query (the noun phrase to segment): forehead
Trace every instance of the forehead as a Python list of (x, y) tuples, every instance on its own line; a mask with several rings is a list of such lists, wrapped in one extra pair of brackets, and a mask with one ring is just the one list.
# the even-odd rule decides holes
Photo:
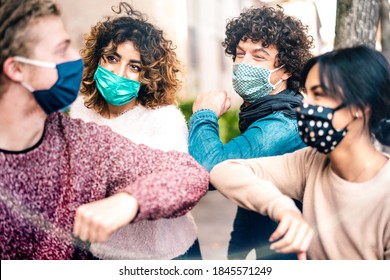
[(120, 55), (122, 58), (127, 59), (140, 59), (141, 56), (139, 51), (136, 49), (135, 44), (131, 41), (126, 41), (121, 43), (115, 48), (113, 48), (112, 40), (107, 47), (103, 48), (104, 52), (109, 53), (114, 52)]
[(313, 65), (309, 71), (305, 82), (305, 87), (306, 89), (310, 89), (312, 87), (320, 84), (319, 67), (318, 63), (317, 63)]
[(66, 31), (63, 22), (59, 16), (45, 16), (47, 17), (42, 17), (33, 21), (29, 28), (29, 36), (32, 42), (30, 50), (38, 57), (47, 54), (53, 53), (58, 46), (65, 42), (70, 40), (69, 34)]
[(112, 50), (120, 52), (138, 52), (138, 51), (135, 46), (134, 42), (130, 41), (125, 41), (119, 44), (115, 47), (113, 47), (113, 41), (111, 41), (107, 46), (103, 48), (106, 51), (112, 51)]

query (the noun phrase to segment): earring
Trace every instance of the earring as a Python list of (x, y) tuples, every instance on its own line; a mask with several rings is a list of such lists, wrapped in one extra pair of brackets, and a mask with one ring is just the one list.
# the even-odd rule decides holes
[(355, 118), (359, 118), (360, 116), (359, 117), (359, 112), (356, 112), (355, 117)]

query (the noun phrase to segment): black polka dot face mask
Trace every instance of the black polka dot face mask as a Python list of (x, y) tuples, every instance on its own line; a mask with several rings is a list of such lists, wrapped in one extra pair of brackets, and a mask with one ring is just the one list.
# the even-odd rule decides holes
[(299, 134), (306, 145), (315, 148), (322, 153), (327, 154), (333, 150), (340, 142), (346, 134), (348, 125), (340, 131), (336, 130), (333, 126), (332, 122), (335, 112), (346, 106), (343, 104), (334, 109), (321, 106), (311, 105), (304, 103), (299, 107), (297, 109), (297, 114)]

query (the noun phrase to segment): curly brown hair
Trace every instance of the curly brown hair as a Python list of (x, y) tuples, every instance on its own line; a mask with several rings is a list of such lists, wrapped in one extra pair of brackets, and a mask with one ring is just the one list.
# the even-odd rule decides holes
[[(148, 23), (146, 17), (141, 13), (133, 9), (132, 6), (125, 2), (120, 2), (117, 8), (112, 8), (113, 11), (120, 16), (112, 18), (108, 17), (101, 21), (91, 28), (90, 33), (85, 36), (85, 47), (80, 51), (84, 61), (85, 67), (82, 84), (80, 90), (85, 99), (85, 105), (99, 113), (105, 111), (107, 107), (107, 103), (96, 87), (96, 84), (93, 77), (105, 48), (109, 46), (115, 51), (117, 46), (124, 42), (129, 41), (134, 43), (136, 49), (140, 52), (142, 68), (140, 75), (141, 88), (138, 94), (137, 101), (145, 107), (152, 108), (176, 103), (176, 94), (182, 84), (177, 77), (180, 70), (180, 64), (177, 58), (172, 41), (165, 38), (163, 31)], [(126, 15), (120, 15), (123, 11)]]
[(313, 46), (313, 37), (307, 34), (308, 26), (304, 26), (301, 21), (293, 17), (285, 15), (282, 7), (278, 6), (277, 9), (270, 7), (264, 6), (259, 8), (244, 9), (240, 16), (229, 21), (226, 26), (226, 37), (222, 45), (225, 49), (226, 54), (232, 56), (234, 62), (236, 57), (236, 49), (240, 41), (245, 41), (249, 39), (255, 42), (262, 42), (263, 47), (275, 46), (278, 51), (277, 58), (278, 65), (285, 65), (285, 70), (293, 75), (287, 81), (287, 87), (292, 90), (298, 91), (301, 89), (299, 84), (301, 71), (306, 62), (312, 57), (310, 50)]

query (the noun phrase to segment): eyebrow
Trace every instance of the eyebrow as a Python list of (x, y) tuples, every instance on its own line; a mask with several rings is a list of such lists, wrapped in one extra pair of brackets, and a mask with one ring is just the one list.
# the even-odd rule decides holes
[[(257, 48), (256, 48), (253, 50), (250, 51), (256, 53), (260, 52), (264, 54), (269, 57), (271, 57), (271, 56), (264, 48), (259, 47)], [(242, 51), (244, 51), (238, 44), (237, 49), (238, 49)]]
[(256, 53), (259, 52), (263, 53), (269, 57), (271, 57), (271, 55), (263, 48), (257, 48), (253, 51)]
[(71, 44), (71, 40), (69, 38), (67, 39), (66, 39), (62, 41), (55, 46), (55, 50), (56, 48), (57, 50), (63, 48), (61, 47), (66, 47), (70, 45)]
[(325, 93), (329, 92), (329, 87), (328, 89), (325, 85), (317, 84), (319, 85), (315, 85), (311, 87), (310, 88), (311, 91), (315, 91), (315, 90), (319, 89), (323, 91)]
[(130, 62), (140, 64), (142, 64), (140, 60), (138, 60), (130, 59)]
[(318, 89), (322, 89), (324, 88), (320, 85), (315, 85), (309, 88), (311, 89), (309, 90), (314, 91)]

